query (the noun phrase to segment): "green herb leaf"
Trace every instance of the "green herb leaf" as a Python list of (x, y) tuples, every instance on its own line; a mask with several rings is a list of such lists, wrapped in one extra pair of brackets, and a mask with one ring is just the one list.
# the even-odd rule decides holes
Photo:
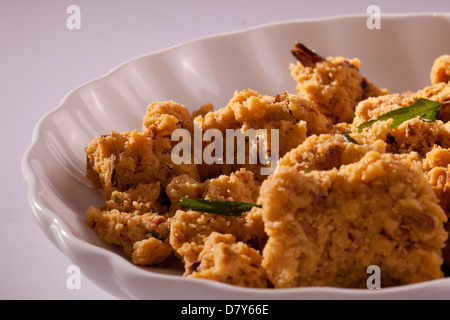
[(450, 103), (450, 101), (442, 102), (444, 103), (434, 101), (429, 99), (419, 98), (411, 105), (407, 107), (404, 107), (393, 110), (386, 113), (377, 118), (363, 123), (358, 126), (358, 132), (361, 133), (365, 127), (370, 127), (374, 123), (378, 121), (384, 121), (390, 119), (394, 120), (388, 128), (393, 129), (399, 125), (408, 120), (418, 117), (420, 117), (421, 120), (429, 122), (434, 122), (438, 119), (440, 110), (442, 105), (445, 104)]
[(350, 142), (356, 144), (360, 145), (359, 144), (359, 143), (348, 134), (349, 133), (345, 131), (343, 134), (345, 141)]
[(233, 216), (239, 216), (243, 212), (249, 211), (254, 207), (261, 208), (261, 205), (243, 202), (231, 201), (227, 201), (211, 200), (191, 198), (184, 197), (180, 199), (179, 205), (183, 208), (192, 210), (197, 211), (217, 214)]
[(116, 203), (120, 203), (120, 199), (116, 196), (118, 195), (114, 195), (115, 199), (114, 197), (114, 202)]

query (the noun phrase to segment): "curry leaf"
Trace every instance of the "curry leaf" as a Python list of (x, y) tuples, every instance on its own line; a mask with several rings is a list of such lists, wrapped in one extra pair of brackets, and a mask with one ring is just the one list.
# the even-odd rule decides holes
[(350, 142), (355, 144), (359, 144), (355, 139), (351, 137), (347, 131), (346, 130), (343, 134), (344, 138), (345, 141)]
[(243, 202), (231, 201), (226, 201), (212, 200), (183, 197), (179, 203), (180, 207), (196, 211), (218, 214), (224, 215), (235, 216), (239, 216), (243, 212), (249, 211), (254, 207), (261, 208), (261, 205)]

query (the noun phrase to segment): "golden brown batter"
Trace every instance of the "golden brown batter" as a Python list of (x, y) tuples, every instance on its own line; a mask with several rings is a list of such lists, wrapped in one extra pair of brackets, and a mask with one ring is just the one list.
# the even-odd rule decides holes
[[(87, 148), (87, 178), (103, 193), (104, 205), (86, 209), (87, 222), (104, 242), (121, 247), (133, 264), (149, 266), (165, 266), (176, 259), (184, 268), (184, 276), (219, 281), (240, 286), (259, 288), (278, 288), (312, 286), (366, 287), (367, 266), (376, 265), (380, 268), (382, 287), (409, 284), (443, 277), (442, 266), (450, 263), (450, 244), (448, 240), (450, 209), (450, 103), (450, 55), (439, 56), (431, 68), (430, 85), (416, 92), (391, 93), (378, 87), (359, 73), (359, 60), (339, 57), (322, 57), (300, 43), (291, 51), (298, 62), (290, 65), (291, 74), (297, 86), (297, 92), (267, 96), (250, 89), (235, 92), (226, 106), (217, 109), (209, 102), (190, 114), (187, 107), (175, 101), (154, 102), (148, 106), (140, 131), (114, 132), (94, 138)], [(260, 169), (268, 164), (238, 163), (175, 163), (170, 154), (178, 142), (171, 138), (177, 129), (186, 129), (193, 141), (194, 130), (216, 129), (223, 134), (228, 130), (279, 130), (279, 162), (273, 175), (262, 175)], [(179, 203), (183, 197), (249, 203), (261, 205), (235, 216), (202, 212), (181, 207)], [(389, 112), (409, 110), (419, 98), (440, 103), (436, 119), (413, 116), (392, 128), (393, 119), (379, 120), (362, 129), (357, 127)], [(267, 141), (267, 151), (272, 151), (273, 141)]]

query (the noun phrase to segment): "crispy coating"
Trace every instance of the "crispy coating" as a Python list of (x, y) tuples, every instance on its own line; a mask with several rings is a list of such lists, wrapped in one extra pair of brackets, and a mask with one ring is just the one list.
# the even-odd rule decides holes
[(217, 232), (213, 232), (205, 239), (203, 248), (198, 257), (199, 260), (194, 263), (192, 272), (187, 276), (191, 278), (205, 278), (245, 287), (262, 288), (267, 288), (267, 282), (265, 269), (261, 265), (262, 257), (260, 253), (243, 242), (237, 241), (235, 237), (230, 234), (222, 234)]
[(168, 195), (171, 205), (170, 210), (172, 213), (182, 208), (178, 204), (182, 197), (198, 198), (202, 198), (214, 200), (239, 201), (235, 199), (246, 199), (241, 201), (252, 202), (256, 201), (259, 193), (259, 182), (255, 180), (254, 174), (243, 168), (227, 176), (228, 175), (222, 175), (216, 178), (200, 182), (186, 175), (181, 175), (176, 177), (170, 182), (166, 188), (166, 194)]
[(182, 163), (176, 166), (172, 161), (171, 156), (171, 134), (174, 130), (182, 127), (192, 130), (193, 126), (189, 113), (183, 105), (170, 102), (154, 103), (149, 106), (143, 121), (143, 128), (142, 132), (135, 131), (119, 133), (113, 131), (108, 135), (96, 137), (86, 148), (87, 162), (87, 177), (92, 181), (93, 185), (104, 190), (104, 198), (108, 199), (114, 190), (123, 191), (142, 183), (160, 182), (164, 188), (173, 177), (182, 174), (187, 174), (194, 178), (198, 178), (197, 166)]
[(386, 154), (370, 151), (358, 162), (325, 171), (313, 171), (306, 174), (290, 166), (280, 166), (276, 172), (262, 184), (259, 202), (263, 205), (262, 215), (269, 238), (263, 252), (263, 266), (267, 271), (268, 277), (277, 288), (307, 286), (365, 287), (367, 278), (366, 267), (377, 264), (381, 270), (381, 285), (386, 286), (413, 283), (442, 277), (442, 249), (447, 238), (443, 225), (447, 218), (438, 203), (436, 197), (427, 180), (420, 163), (405, 156)]
[[(355, 111), (355, 116), (353, 120), (353, 125), (358, 125), (368, 120), (376, 118), (389, 111), (402, 107), (406, 107), (414, 103), (419, 98), (423, 98), (439, 102), (443, 102), (448, 100), (450, 96), (450, 86), (445, 83), (439, 83), (424, 88), (414, 92), (406, 92), (402, 94), (397, 93), (376, 97), (371, 97), (359, 103)], [(444, 113), (440, 112), (438, 119), (445, 123), (449, 120), (442, 117)], [(440, 110), (446, 109), (446, 106)]]
[(175, 215), (171, 220), (170, 237), (170, 243), (185, 264), (185, 275), (189, 275), (192, 270), (191, 265), (199, 259), (199, 255), (203, 248), (204, 239), (209, 236), (212, 232), (217, 232), (225, 234), (230, 234), (251, 247), (258, 250), (262, 248), (266, 240), (266, 236), (264, 230), (264, 225), (262, 221), (260, 210), (254, 209), (238, 217), (217, 215), (193, 211), (188, 211), (178, 210)]
[[(105, 192), (104, 196), (106, 200), (111, 194), (115, 190), (126, 190), (132, 186), (142, 182), (150, 182), (151, 180), (147, 179), (153, 171), (157, 169), (159, 163), (153, 150), (153, 142), (146, 136), (135, 130), (131, 132), (125, 132), (121, 134), (114, 131), (107, 135), (97, 137), (90, 143), (86, 149), (87, 159), (87, 175), (96, 187), (101, 187)], [(136, 161), (139, 157), (140, 161)]]
[(174, 165), (169, 153), (172, 147), (171, 134), (175, 129), (184, 128), (193, 131), (193, 123), (185, 106), (170, 101), (149, 104), (143, 120), (142, 132), (135, 131), (119, 133), (113, 131), (108, 135), (96, 137), (86, 148), (87, 160), (87, 178), (92, 182), (94, 186), (103, 190), (104, 205), (97, 207), (89, 207), (86, 213), (88, 225), (92, 227), (104, 242), (122, 247), (126, 255), (130, 256), (133, 263), (144, 265), (153, 265), (162, 263), (174, 254), (169, 242), (169, 220), (165, 215), (170, 208), (165, 191), (166, 187), (174, 177), (181, 175), (195, 179), (199, 178), (196, 166), (187, 164)]
[(357, 59), (350, 60), (342, 57), (329, 57), (311, 64), (306, 64), (299, 61), (295, 64), (290, 65), (291, 75), (297, 84), (296, 89), (299, 95), (303, 96), (312, 101), (318, 106), (319, 111), (325, 115), (332, 123), (336, 124), (342, 122), (352, 122), (356, 105), (362, 100), (372, 96), (380, 96), (388, 93), (387, 89), (381, 89), (374, 85), (366, 78), (359, 73), (360, 61)]
[(162, 263), (172, 255), (172, 248), (169, 244), (169, 221), (165, 216), (157, 214), (158, 212), (167, 210), (160, 202), (161, 191), (160, 182), (140, 184), (135, 187), (122, 192), (116, 190), (111, 193), (110, 199), (106, 200), (103, 206), (96, 207), (92, 206), (86, 211), (87, 224), (94, 229), (102, 240), (106, 243), (113, 244), (122, 247), (126, 255), (129, 256), (134, 264), (147, 265), (153, 265)]
[(439, 146), (435, 145), (432, 150), (428, 153), (427, 154), (423, 164), (424, 169), (428, 171), (431, 170), (436, 167), (442, 167), (446, 168), (450, 163), (450, 148), (443, 148)]
[[(323, 134), (318, 136), (314, 135), (307, 138), (304, 142), (281, 158), (279, 162), (279, 166), (290, 166), (295, 168), (300, 171), (307, 172), (314, 170), (329, 170), (333, 168), (338, 168), (342, 165), (358, 162), (368, 151), (377, 151), (384, 154), (387, 145), (382, 141), (378, 140), (371, 144), (356, 144), (352, 142), (346, 141), (343, 134)], [(358, 140), (363, 140), (356, 134), (351, 134)]]
[[(433, 149), (428, 153), (423, 161), (423, 167), (427, 172), (428, 181), (439, 200), (439, 203), (445, 212), (448, 218), (450, 218), (450, 148), (445, 148), (435, 145)], [(445, 247), (443, 250), (443, 257), (448, 266), (450, 263), (450, 239), (448, 239)], [(450, 223), (446, 222), (446, 229), (450, 231)]]
[[(275, 129), (279, 130), (279, 152), (279, 158), (302, 142), (310, 135), (328, 132), (330, 127), (326, 119), (317, 109), (314, 103), (296, 95), (285, 93), (274, 96), (260, 95), (256, 91), (248, 89), (236, 93), (225, 107), (198, 117), (193, 120), (205, 131), (209, 129), (218, 129), (224, 134), (224, 149), (227, 141), (225, 135), (227, 129), (241, 129), (245, 132), (249, 129)], [(239, 164), (237, 160), (231, 164), (209, 165), (200, 165), (199, 170), (202, 177), (207, 178), (215, 177), (221, 174), (229, 174), (241, 168), (245, 168), (254, 173), (258, 180), (263, 181), (267, 176), (261, 174), (261, 167), (267, 166), (259, 161), (252, 165), (248, 159), (249, 154), (247, 149), (245, 164)], [(272, 150), (269, 135), (267, 145), (268, 153)]]
[[(428, 171), (428, 179), (430, 184), (435, 192), (437, 196), (440, 201), (440, 204), (450, 218), (450, 165), (448, 165), (444, 167), (435, 167)], [(449, 149), (447, 149), (447, 153), (450, 153)]]
[[(229, 233), (238, 239), (258, 249), (263, 247), (265, 240), (264, 226), (258, 207), (253, 210), (245, 213), (237, 217), (191, 211), (177, 210), (171, 221), (170, 236), (170, 243), (184, 261), (186, 268), (186, 275), (190, 273), (191, 268), (191, 264), (198, 260), (198, 256), (203, 248), (205, 238), (209, 236), (212, 232)], [(255, 203), (259, 193), (259, 184), (255, 181), (251, 172), (241, 169), (241, 170), (228, 176), (223, 175), (209, 181), (204, 184), (204, 189), (201, 198), (213, 200), (244, 201), (243, 202)]]
[(214, 105), (211, 103), (207, 103), (203, 105), (199, 108), (199, 109), (192, 112), (191, 117), (193, 119), (194, 119), (199, 116), (205, 117), (204, 116), (208, 113), (214, 111)]
[(127, 212), (122, 212), (116, 209), (108, 210), (102, 210), (102, 208), (93, 207), (89, 207), (86, 213), (87, 220), (87, 224), (96, 231), (101, 240), (106, 243), (116, 245), (122, 247), (126, 255), (129, 256), (134, 264), (151, 265), (162, 263), (172, 255), (172, 248), (168, 242), (169, 236), (169, 222), (167, 218), (163, 216), (149, 212), (144, 214), (131, 214)]
[[(406, 121), (394, 129), (390, 129), (389, 126), (392, 120), (375, 122), (371, 127), (365, 129), (361, 135), (367, 141), (374, 141), (381, 140), (386, 142), (386, 152), (407, 154), (413, 152), (418, 152), (423, 162), (423, 167), (427, 174), (428, 180), (438, 199), (441, 206), (450, 218), (449, 208), (448, 177), (447, 157), (450, 146), (450, 110), (447, 103), (441, 107), (438, 122), (426, 122), (416, 118)], [(408, 106), (415, 102), (418, 97), (440, 102), (448, 101), (450, 97), (450, 86), (446, 83), (440, 82), (414, 92), (409, 92), (402, 94), (394, 94), (366, 99), (358, 104), (351, 130), (355, 132), (358, 125), (364, 122), (377, 117), (389, 111), (399, 108)], [(447, 241), (446, 247), (443, 251), (444, 260), (450, 265), (450, 241)], [(438, 58), (435, 65), (440, 65)]]
[(293, 94), (285, 93), (273, 96), (262, 95), (251, 89), (247, 89), (236, 93), (225, 107), (215, 111), (207, 113), (202, 119), (203, 129), (215, 128), (221, 130), (243, 128), (244, 131), (251, 128), (256, 129), (266, 129), (279, 128), (285, 121), (293, 126), (301, 121), (306, 121), (308, 134), (314, 134), (325, 133), (329, 128), (326, 120), (321, 113), (317, 110), (315, 105), (308, 100)]
[(434, 61), (430, 74), (430, 77), (431, 83), (436, 84), (443, 82), (445, 82), (446, 83), (450, 81), (450, 55), (443, 55), (439, 57)]
[[(444, 105), (441, 109), (438, 122), (426, 122), (416, 118), (407, 120), (392, 130), (389, 126), (393, 120), (380, 121), (376, 122), (370, 127), (364, 129), (362, 135), (366, 140), (371, 141), (381, 140), (386, 142), (387, 146), (387, 151), (393, 153), (401, 153), (418, 152), (421, 156), (425, 156), (436, 144), (448, 148), (450, 140), (448, 126), (445, 122), (447, 116), (445, 111), (448, 105)], [(390, 111), (400, 108), (409, 106), (415, 102), (417, 98), (424, 98), (440, 102), (443, 102), (450, 98), (450, 87), (446, 84), (440, 83), (406, 95), (394, 94), (385, 95), (380, 97), (372, 97), (360, 102), (356, 108), (355, 115), (352, 125), (352, 131), (357, 133), (357, 127), (364, 122), (374, 119)]]
[(170, 205), (170, 209), (169, 213), (172, 217), (176, 211), (182, 209), (179, 205), (180, 200), (182, 197), (197, 198), (201, 198), (204, 192), (205, 187), (205, 183), (201, 182), (193, 178), (186, 174), (183, 174), (176, 177), (167, 185), (166, 189), (166, 193), (169, 199)]
[(141, 183), (134, 187), (126, 190), (122, 192), (117, 190), (112, 192), (109, 199), (105, 200), (104, 205), (99, 207), (103, 210), (119, 210), (119, 211), (136, 215), (141, 215), (150, 212), (156, 212), (163, 211), (165, 208), (160, 204), (161, 190), (160, 182), (155, 182), (153, 183)]
[[(413, 93), (405, 94), (405, 99), (410, 99), (405, 103), (412, 104), (416, 98), (423, 98), (433, 100), (439, 102), (444, 102), (450, 100), (450, 82), (445, 83), (441, 82), (424, 88)], [(439, 119), (444, 123), (450, 122), (450, 104), (444, 104), (441, 108), (439, 115)]]
[[(263, 95), (251, 89), (236, 91), (225, 107), (215, 110), (213, 104), (207, 103), (190, 114), (185, 106), (173, 101), (154, 102), (147, 106), (140, 131), (111, 132), (93, 139), (86, 149), (86, 176), (94, 186), (103, 192), (103, 205), (89, 207), (86, 212), (87, 223), (104, 243), (119, 246), (135, 265), (169, 267), (174, 260), (183, 264), (185, 277), (208, 279), (244, 287), (263, 288), (279, 288), (309, 286), (367, 287), (367, 266), (380, 266), (382, 287), (407, 284), (441, 278), (443, 261), (450, 266), (450, 241), (448, 237), (450, 212), (450, 104), (443, 104), (437, 122), (425, 122), (418, 118), (408, 120), (394, 129), (389, 128), (391, 121), (379, 121), (359, 133), (356, 126), (390, 111), (411, 105), (418, 97), (443, 102), (450, 100), (449, 71), (449, 55), (437, 58), (430, 73), (431, 85), (417, 91), (392, 94), (377, 87), (359, 73), (359, 60), (336, 57), (324, 58), (298, 43), (292, 53), (300, 62), (289, 67), (297, 85), (297, 94), (282, 93), (274, 96)], [(264, 130), (278, 129), (279, 135), (279, 160), (274, 173), (268, 176), (261, 171), (267, 164), (249, 162), (249, 137), (244, 150), (235, 150), (233, 163), (174, 164), (171, 153), (177, 142), (172, 140), (172, 133), (178, 129), (187, 129), (193, 144), (196, 132), (214, 129), (223, 135), (225, 148), (227, 130), (246, 132), (253, 128), (262, 139)], [(182, 197), (254, 203), (263, 205), (237, 216), (230, 216), (200, 212), (181, 208), (179, 202)], [(276, 150), (269, 134), (264, 138), (270, 155)], [(238, 156), (245, 150), (245, 163), (239, 163)], [(210, 142), (203, 140), (202, 151), (208, 150)]]
[(154, 237), (149, 238), (137, 241), (133, 244), (133, 250), (131, 254), (131, 259), (132, 263), (138, 265), (149, 266), (158, 265), (167, 261), (172, 257), (172, 247), (166, 243)]
[(189, 111), (184, 105), (171, 101), (165, 101), (163, 102), (154, 102), (147, 106), (146, 113), (143, 118), (142, 132), (152, 136), (170, 137), (172, 133), (175, 129), (183, 128), (193, 132), (193, 123)]

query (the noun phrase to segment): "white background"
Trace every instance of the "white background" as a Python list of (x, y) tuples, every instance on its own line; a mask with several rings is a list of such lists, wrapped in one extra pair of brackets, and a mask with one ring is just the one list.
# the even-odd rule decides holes
[[(116, 299), (82, 276), (80, 289), (68, 290), (66, 283), (69, 275), (65, 270), (72, 264), (45, 236), (35, 221), (27, 199), (27, 187), (22, 176), (20, 165), (22, 156), (30, 142), (33, 128), (39, 119), (56, 107), (68, 92), (85, 82), (103, 75), (116, 66), (134, 57), (160, 50), (194, 39), (215, 34), (240, 30), (262, 24), (280, 21), (319, 18), (351, 14), (365, 14), (368, 6), (372, 4), (378, 5), (382, 13), (450, 12), (450, 0), (404, 1), (331, 1), (315, 0), (311, 1), (267, 0), (168, 0), (162, 1), (126, 0), (0, 0), (0, 80), (1, 116), (0, 136), (1, 140), (0, 211), (0, 299)], [(81, 8), (81, 30), (70, 30), (66, 27), (67, 7), (74, 4)]]

